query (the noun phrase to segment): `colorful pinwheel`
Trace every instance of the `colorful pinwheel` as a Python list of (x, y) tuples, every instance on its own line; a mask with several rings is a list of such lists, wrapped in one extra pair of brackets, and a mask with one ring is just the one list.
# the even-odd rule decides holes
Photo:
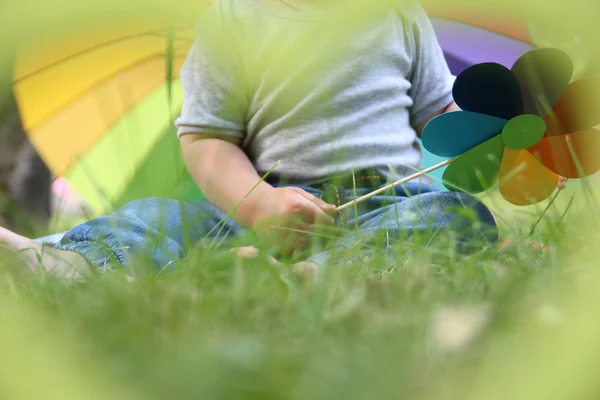
[[(449, 6), (432, 3), (425, 5), (450, 70), (456, 76), (470, 66), (485, 62), (495, 62), (510, 68), (518, 58), (534, 48), (527, 21), (504, 7), (491, 7), (487, 4), (473, 5), (467, 8)], [(436, 165), (444, 160), (423, 148), (422, 164), (424, 168)], [(442, 178), (445, 167), (434, 170), (430, 175), (434, 178), (434, 183), (441, 191), (446, 189), (442, 183)]]
[(467, 68), (457, 77), (453, 90), (454, 99), (462, 111), (444, 114), (433, 119), (423, 130), (423, 145), (428, 151), (439, 156), (453, 158), (443, 175), (444, 185), (451, 190), (460, 190), (475, 194), (488, 190), (498, 181), (501, 195), (514, 205), (531, 205), (546, 199), (555, 190), (559, 177), (578, 178), (590, 175), (600, 170), (600, 159), (595, 153), (600, 144), (600, 132), (593, 127), (600, 124), (600, 79), (583, 79), (571, 83), (573, 68), (572, 62), (566, 54), (556, 49), (537, 49), (526, 53), (515, 62), (511, 69), (496, 63), (482, 63)]

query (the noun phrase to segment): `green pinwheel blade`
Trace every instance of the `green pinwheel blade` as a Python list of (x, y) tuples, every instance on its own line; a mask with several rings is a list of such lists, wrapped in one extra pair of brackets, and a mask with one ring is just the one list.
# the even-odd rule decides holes
[(506, 146), (512, 149), (520, 150), (532, 147), (542, 139), (546, 131), (546, 126), (544, 120), (532, 114), (524, 114), (514, 118), (504, 125), (501, 136)]
[(501, 134), (484, 142), (461, 155), (449, 165), (443, 175), (444, 184), (450, 191), (462, 191), (473, 194), (481, 193), (491, 188), (497, 179), (505, 146)]

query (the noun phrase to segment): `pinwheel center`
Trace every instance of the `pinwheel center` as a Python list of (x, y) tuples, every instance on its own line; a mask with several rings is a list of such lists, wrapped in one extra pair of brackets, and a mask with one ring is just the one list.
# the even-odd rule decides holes
[(546, 125), (543, 119), (533, 114), (524, 114), (513, 118), (504, 125), (502, 132), (502, 139), (505, 145), (511, 149), (520, 150), (531, 147), (538, 143), (544, 136), (546, 129)]

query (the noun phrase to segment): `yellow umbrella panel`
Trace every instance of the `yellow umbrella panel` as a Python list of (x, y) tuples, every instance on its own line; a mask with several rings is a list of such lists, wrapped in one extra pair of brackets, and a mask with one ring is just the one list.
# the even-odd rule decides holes
[(172, 32), (154, 30), (107, 33), (103, 36), (96, 34), (96, 38), (76, 36), (73, 41), (60, 40), (58, 47), (55, 43), (37, 47), (42, 49), (55, 48), (51, 51), (37, 51), (33, 48), (23, 52), (16, 65), (14, 88), (24, 126), (32, 142), (54, 175), (65, 177), (96, 213), (100, 214), (135, 198), (150, 196), (171, 196), (180, 181), (184, 170), (173, 125), (173, 117), (181, 110), (182, 92), (179, 86), (178, 74), (193, 39), (193, 31), (188, 29)]

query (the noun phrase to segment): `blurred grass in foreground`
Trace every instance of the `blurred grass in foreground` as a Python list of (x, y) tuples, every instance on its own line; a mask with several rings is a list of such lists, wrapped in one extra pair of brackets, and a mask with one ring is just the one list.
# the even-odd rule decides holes
[(500, 256), (488, 253), (440, 262), (433, 260), (436, 246), (412, 249), (398, 243), (399, 260), (391, 264), (377, 258), (367, 263), (323, 270), (312, 283), (297, 279), (287, 268), (277, 269), (260, 259), (239, 262), (230, 253), (194, 253), (171, 274), (141, 274), (131, 283), (118, 270), (83, 285), (69, 285), (49, 279), (27, 280), (11, 273), (3, 257), (0, 308), (4, 319), (0, 340), (2, 387), (8, 398), (30, 399), (45, 398), (115, 398), (126, 389), (145, 399), (179, 398), (281, 399), (286, 398), (343, 399), (384, 398), (489, 399), (588, 398), (577, 394), (584, 390), (599, 394), (594, 377), (598, 333), (595, 259), (598, 255), (594, 248), (576, 256), (563, 250), (559, 255), (539, 255), (521, 244)]

